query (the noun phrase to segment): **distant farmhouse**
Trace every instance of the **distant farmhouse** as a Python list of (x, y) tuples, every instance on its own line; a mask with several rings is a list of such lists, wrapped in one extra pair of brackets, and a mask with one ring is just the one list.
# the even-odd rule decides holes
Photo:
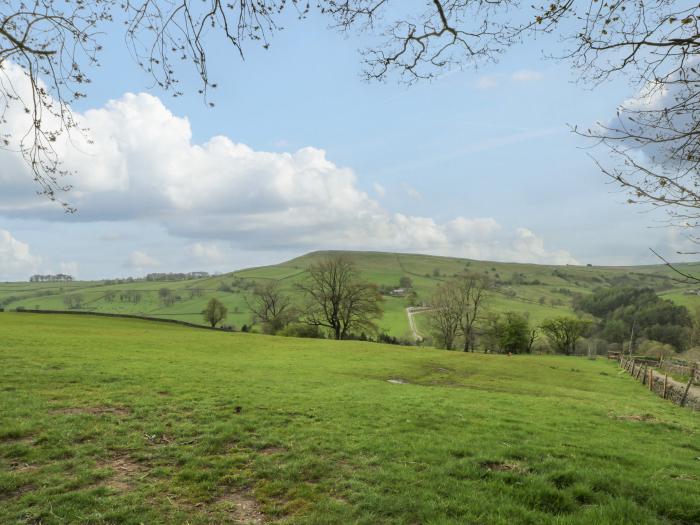
[(45, 275), (35, 274), (30, 277), (29, 282), (69, 282), (74, 280), (73, 276), (65, 274), (54, 274), (56, 275), (49, 274)]

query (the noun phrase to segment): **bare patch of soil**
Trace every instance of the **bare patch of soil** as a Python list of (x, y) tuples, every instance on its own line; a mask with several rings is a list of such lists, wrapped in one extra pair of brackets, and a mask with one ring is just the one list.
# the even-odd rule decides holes
[(646, 414), (614, 415), (611, 414), (611, 418), (612, 417), (617, 420), (636, 421), (654, 421), (657, 419), (651, 414)]
[(248, 492), (243, 491), (229, 493), (219, 498), (216, 502), (221, 508), (228, 511), (231, 515), (235, 523), (250, 525), (260, 525), (266, 523), (265, 515), (261, 512), (259, 503)]
[(0, 443), (7, 444), (12, 444), (33, 445), (34, 443), (34, 436), (27, 436), (19, 437), (9, 436), (0, 439)]
[(269, 446), (270, 447), (265, 447), (259, 450), (258, 452), (259, 454), (268, 456), (269, 455), (279, 454), (287, 452), (287, 449), (283, 447)]
[(507, 472), (526, 473), (528, 468), (518, 462), (484, 462), (480, 465), (487, 470), (494, 472)]
[(38, 470), (37, 466), (26, 463), (16, 462), (12, 462), (10, 465), (10, 470), (16, 473), (22, 473), (33, 472)]
[(680, 474), (672, 474), (670, 477), (673, 479), (684, 481), (697, 481), (698, 477), (692, 474), (688, 474), (682, 473)]
[(131, 411), (125, 407), (97, 406), (95, 407), (72, 407), (57, 409), (51, 411), (52, 414), (85, 414), (96, 415), (96, 416), (108, 414), (123, 417), (130, 415)]
[(168, 445), (173, 443), (173, 438), (165, 434), (145, 434), (144, 436), (147, 441), (149, 445)]
[(125, 456), (119, 456), (99, 463), (98, 468), (107, 468), (112, 470), (112, 475), (105, 480), (105, 486), (114, 490), (122, 492), (132, 490), (138, 480), (142, 479), (148, 475), (146, 468)]

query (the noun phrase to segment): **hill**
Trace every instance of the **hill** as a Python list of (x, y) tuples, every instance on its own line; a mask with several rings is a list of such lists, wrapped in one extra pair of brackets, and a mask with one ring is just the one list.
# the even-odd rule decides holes
[(310, 340), (197, 330), (146, 321), (0, 312), (0, 523), (291, 523), (300, 524), (345, 523), (372, 524), (438, 523), (687, 524), (700, 522), (700, 470), (697, 416), (648, 392), (610, 361), (557, 356), (509, 356), (458, 353), (346, 341)]
[[(0, 283), (0, 305), (8, 309), (65, 309), (64, 299), (67, 295), (79, 294), (83, 300), (79, 309), (87, 311), (125, 313), (177, 319), (203, 324), (201, 312), (209, 298), (217, 297), (229, 307), (228, 323), (238, 327), (251, 322), (245, 297), (254, 283), (272, 279), (280, 280), (293, 295), (294, 284), (303, 278), (308, 265), (331, 253), (342, 253), (354, 261), (364, 278), (381, 286), (396, 288), (402, 275), (410, 278), (420, 300), (427, 301), (438, 284), (463, 271), (479, 272), (488, 275), (499, 285), (489, 307), (496, 311), (528, 312), (533, 322), (571, 312), (571, 297), (573, 293), (589, 293), (599, 286), (624, 285), (651, 287), (663, 296), (692, 308), (700, 307), (699, 286), (680, 283), (671, 269), (663, 265), (628, 267), (560, 266), (493, 262), (424, 255), (372, 252), (315, 252), (275, 265), (248, 269), (206, 278), (177, 281), (92, 282), (78, 281), (67, 283)], [(396, 337), (411, 338), (406, 311), (406, 298), (386, 296), (383, 306), (385, 313), (380, 323), (381, 329)], [(158, 297), (161, 288), (169, 288), (178, 299), (173, 304), (165, 305)], [(700, 264), (679, 265), (683, 270), (700, 275)], [(422, 324), (418, 315), (418, 326)]]

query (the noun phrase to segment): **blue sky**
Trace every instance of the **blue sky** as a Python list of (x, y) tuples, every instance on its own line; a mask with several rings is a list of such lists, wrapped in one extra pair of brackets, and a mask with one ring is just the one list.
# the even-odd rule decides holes
[(272, 263), (318, 248), (376, 249), (546, 263), (640, 264), (654, 262), (649, 246), (669, 254), (684, 246), (682, 235), (659, 225), (664, 216), (625, 205), (626, 196), (607, 183), (589, 157), (590, 145), (570, 132), (568, 124), (587, 126), (614, 117), (616, 106), (637, 91), (621, 79), (595, 88), (578, 84), (569, 63), (542, 59), (542, 54), (558, 52), (558, 41), (544, 39), (511, 49), (497, 64), (451, 72), (434, 81), (406, 87), (393, 78), (380, 84), (361, 81), (361, 60), (357, 50), (368, 42), (365, 36), (340, 36), (316, 16), (275, 35), (268, 51), (249, 46), (245, 61), (223, 43), (213, 42), (209, 69), (219, 86), (212, 98), (217, 107), (209, 109), (198, 95), (193, 71), (184, 71), (186, 96), (176, 99), (150, 85), (149, 80), (125, 50), (121, 33), (106, 37), (101, 69), (95, 72), (87, 98), (74, 108), (89, 124), (98, 145), (86, 156), (70, 152), (69, 163), (79, 172), (71, 198), (79, 212), (68, 216), (36, 195), (17, 159), (2, 157), (0, 208), (0, 280), (23, 279), (33, 272), (67, 271), (86, 279), (160, 271), (227, 271), (245, 266)]

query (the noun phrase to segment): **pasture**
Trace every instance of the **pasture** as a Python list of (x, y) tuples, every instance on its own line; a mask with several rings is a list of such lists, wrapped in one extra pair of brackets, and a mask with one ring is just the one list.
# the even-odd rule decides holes
[[(342, 252), (355, 263), (363, 278), (380, 286), (397, 287), (402, 276), (410, 277), (420, 302), (428, 302), (436, 287), (454, 275), (465, 271), (486, 274), (498, 285), (487, 307), (493, 311), (527, 312), (533, 323), (571, 313), (571, 293), (589, 293), (597, 287), (618, 284), (652, 287), (661, 295), (692, 309), (700, 307), (700, 299), (694, 286), (678, 282), (672, 270), (662, 265), (633, 267), (558, 266), (480, 261), (446, 257), (376, 252)], [(79, 281), (68, 283), (0, 283), (0, 306), (8, 310), (19, 308), (53, 310), (67, 309), (63, 299), (70, 294), (81, 294), (83, 301), (78, 310), (93, 312), (122, 313), (176, 319), (204, 325), (201, 313), (209, 298), (216, 297), (228, 307), (229, 313), (226, 323), (239, 329), (252, 321), (246, 300), (253, 284), (278, 279), (291, 296), (300, 299), (294, 285), (306, 276), (306, 267), (331, 252), (315, 252), (276, 265), (247, 269), (206, 278), (177, 281), (139, 281), (111, 284), (101, 281)], [(385, 296), (382, 306), (385, 314), (378, 324), (381, 331), (400, 338), (412, 339), (405, 311), (406, 298)], [(169, 306), (161, 302), (158, 293), (161, 288), (169, 288), (179, 299)], [(683, 271), (700, 273), (700, 264), (683, 264)], [(121, 297), (137, 291), (141, 299), (135, 303)], [(418, 314), (419, 329), (425, 332), (424, 325)]]
[(613, 362), (561, 356), (513, 356), (473, 354), (345, 341), (312, 340), (207, 331), (135, 320), (4, 312), (0, 320), (0, 523), (87, 524), (217, 523), (500, 524), (524, 523), (593, 524), (700, 523), (700, 421), (697, 414), (677, 407), (642, 388)]

